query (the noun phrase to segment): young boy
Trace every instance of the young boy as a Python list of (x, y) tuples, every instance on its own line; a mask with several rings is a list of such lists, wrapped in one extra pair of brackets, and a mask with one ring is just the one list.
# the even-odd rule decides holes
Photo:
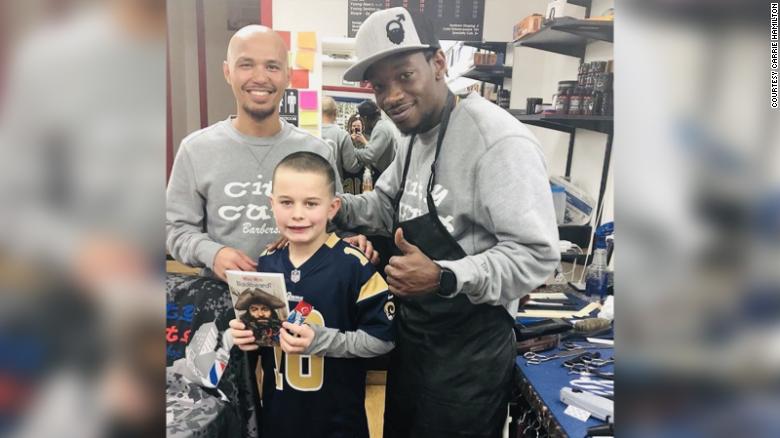
[[(326, 231), (327, 222), (334, 217), (340, 206), (340, 200), (335, 195), (335, 173), (329, 163), (318, 155), (307, 152), (297, 152), (286, 157), (276, 167), (273, 176), (271, 204), (279, 232), (289, 241), (288, 247), (260, 256), (257, 268), (264, 272), (279, 272), (285, 275), (290, 310), (303, 299), (314, 307), (302, 326), (283, 322), (279, 346), (260, 349), (263, 372), (263, 436), (278, 437), (322, 436), (327, 437), (369, 437), (364, 407), (365, 391), (365, 368), (361, 358), (377, 356), (389, 352), (393, 347), (392, 319), (395, 309), (385, 282), (362, 253)], [(257, 349), (252, 333), (240, 321), (234, 319), (230, 323), (234, 343), (246, 352)]]

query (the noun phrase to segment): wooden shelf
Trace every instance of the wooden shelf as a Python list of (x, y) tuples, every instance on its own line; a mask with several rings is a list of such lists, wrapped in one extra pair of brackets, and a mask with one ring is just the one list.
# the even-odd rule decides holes
[(513, 42), (517, 46), (522, 46), (580, 58), (584, 57), (586, 45), (595, 40), (612, 42), (614, 34), (614, 22), (612, 21), (574, 19), (569, 17), (562, 17), (552, 21), (533, 34), (529, 34)]
[(485, 82), (494, 83), (498, 85), (503, 85), (503, 80), (506, 78), (511, 78), (512, 74), (512, 67), (508, 66), (490, 65), (477, 65), (472, 68), (461, 75), (463, 77)]
[(572, 4), (578, 6), (587, 7), (585, 8), (590, 7), (591, 3), (591, 0), (567, 0), (567, 3)]
[(573, 20), (569, 21), (564, 18), (562, 22), (558, 23), (556, 19), (552, 25), (552, 29), (569, 33), (587, 39), (586, 43), (595, 40), (610, 42), (614, 42), (614, 21), (610, 20)]
[(579, 128), (609, 134), (613, 131), (613, 116), (585, 116), (565, 115), (551, 114), (547, 115), (541, 114), (536, 114), (530, 115), (522, 113), (518, 110), (514, 110), (510, 109), (509, 112), (516, 118), (522, 122), (527, 124), (570, 133)]
[(501, 42), (494, 41), (492, 42), (477, 42), (474, 41), (470, 42), (464, 42), (462, 45), (476, 48), (481, 50), (485, 50), (492, 51), (496, 53), (505, 53), (507, 49), (508, 42), (505, 41)]

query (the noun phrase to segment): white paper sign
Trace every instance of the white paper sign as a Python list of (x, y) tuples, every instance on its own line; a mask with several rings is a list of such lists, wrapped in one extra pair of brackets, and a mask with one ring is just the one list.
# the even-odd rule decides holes
[(587, 411), (578, 407), (570, 405), (564, 410), (564, 413), (581, 421), (586, 422), (590, 416), (590, 413)]

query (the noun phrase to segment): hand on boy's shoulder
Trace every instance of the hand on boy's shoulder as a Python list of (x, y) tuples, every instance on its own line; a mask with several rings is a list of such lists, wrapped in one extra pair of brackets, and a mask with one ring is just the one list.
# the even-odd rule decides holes
[(282, 236), (276, 241), (270, 244), (266, 245), (265, 251), (264, 251), (263, 255), (270, 254), (274, 252), (287, 246), (289, 243), (288, 239)]
[(251, 271), (256, 271), (257, 266), (257, 262), (240, 250), (227, 246), (220, 249), (215, 256), (212, 270), (214, 271), (215, 275), (223, 281), (227, 281), (225, 271), (228, 270)]
[(369, 240), (363, 235), (358, 234), (353, 236), (342, 238), (345, 242), (359, 249), (368, 259), (373, 265), (378, 265), (380, 260), (378, 251), (374, 250), (373, 246)]

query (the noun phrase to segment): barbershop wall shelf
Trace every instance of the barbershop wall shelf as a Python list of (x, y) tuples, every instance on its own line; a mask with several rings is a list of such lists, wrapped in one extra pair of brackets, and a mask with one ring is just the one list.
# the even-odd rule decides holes
[(511, 78), (512, 74), (512, 66), (492, 65), (476, 65), (464, 73), (460, 76), (480, 81), (492, 83), (499, 85), (503, 85), (504, 78)]
[(484, 42), (474, 41), (467, 41), (462, 44), (465, 46), (472, 47), (476, 48), (480, 50), (486, 50), (491, 51), (497, 53), (505, 53), (507, 49), (508, 41), (488, 41)]
[(561, 17), (553, 20), (544, 26), (538, 31), (514, 41), (514, 45), (528, 47), (551, 52), (580, 58), (584, 57), (586, 45), (590, 42), (596, 40), (613, 42), (614, 36), (614, 22), (610, 20), (598, 20), (576, 19), (569, 17)]
[(509, 112), (520, 121), (526, 124), (537, 126), (569, 133), (571, 133), (577, 128), (590, 130), (606, 134), (612, 133), (613, 129), (613, 116), (587, 116), (565, 115), (551, 114), (547, 115), (541, 114), (535, 114), (529, 115), (517, 110), (510, 109)]

